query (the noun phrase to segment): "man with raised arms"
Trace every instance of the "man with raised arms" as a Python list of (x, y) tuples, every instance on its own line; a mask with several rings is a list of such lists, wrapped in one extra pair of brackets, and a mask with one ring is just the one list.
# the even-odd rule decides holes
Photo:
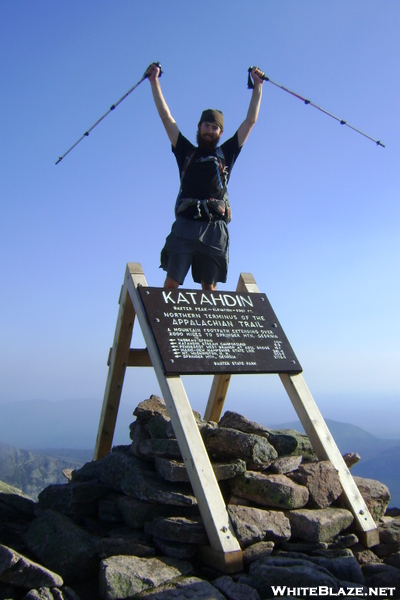
[(201, 284), (203, 290), (216, 290), (218, 282), (226, 282), (229, 257), (229, 237), (227, 225), (231, 218), (231, 211), (228, 199), (227, 185), (234, 164), (258, 117), (262, 93), (263, 80), (261, 71), (255, 67), (251, 72), (254, 86), (246, 118), (232, 137), (219, 146), (219, 142), (224, 129), (224, 118), (221, 111), (212, 109), (204, 110), (198, 123), (197, 138), (197, 147), (183, 136), (166, 103), (162, 93), (159, 80), (160, 70), (156, 64), (152, 64), (147, 71), (155, 104), (170, 141), (178, 164), (181, 183), (175, 206), (175, 220), (161, 252), (161, 266), (167, 273), (164, 288), (177, 288), (182, 284), (191, 266), (194, 281)]

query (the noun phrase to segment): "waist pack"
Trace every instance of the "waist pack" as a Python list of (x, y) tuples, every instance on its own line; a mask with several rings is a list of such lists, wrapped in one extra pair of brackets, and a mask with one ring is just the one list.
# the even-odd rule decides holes
[(201, 200), (192, 198), (181, 198), (177, 201), (175, 213), (180, 216), (196, 220), (207, 221), (212, 221), (223, 220), (228, 224), (231, 220), (231, 209), (227, 196), (222, 199), (215, 199), (213, 198)]

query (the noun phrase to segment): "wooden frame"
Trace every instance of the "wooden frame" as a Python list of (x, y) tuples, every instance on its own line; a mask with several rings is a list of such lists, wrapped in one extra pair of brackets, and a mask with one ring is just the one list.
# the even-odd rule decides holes
[[(148, 286), (140, 263), (128, 263), (119, 301), (120, 305), (113, 345), (109, 357), (109, 368), (95, 449), (94, 458), (99, 459), (110, 452), (125, 374), (126, 366), (150, 366), (154, 368), (163, 397), (166, 404), (193, 490), (197, 500), (211, 547), (203, 547), (200, 552), (204, 560), (226, 572), (241, 571), (243, 564), (242, 553), (204, 445), (194, 418), (180, 375), (164, 375), (162, 363), (137, 290), (138, 286)], [(319, 459), (330, 460), (338, 472), (343, 490), (343, 498), (354, 516), (360, 539), (365, 546), (370, 547), (379, 543), (378, 530), (352, 477), (301, 374), (293, 375), (285, 373), (279, 375), (282, 382)], [(218, 422), (221, 416), (232, 374), (224, 373), (214, 376), (204, 418)], [(250, 273), (241, 273), (236, 292), (260, 293), (255, 281)], [(130, 349), (134, 323), (137, 316), (148, 349)]]

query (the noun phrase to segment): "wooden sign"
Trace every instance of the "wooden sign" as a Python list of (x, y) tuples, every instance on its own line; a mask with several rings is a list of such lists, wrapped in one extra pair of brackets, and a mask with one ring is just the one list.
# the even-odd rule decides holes
[(161, 357), (165, 374), (234, 373), (300, 373), (302, 369), (265, 294), (243, 293), (178, 289), (172, 290), (150, 287), (143, 288), (139, 287), (138, 291)]

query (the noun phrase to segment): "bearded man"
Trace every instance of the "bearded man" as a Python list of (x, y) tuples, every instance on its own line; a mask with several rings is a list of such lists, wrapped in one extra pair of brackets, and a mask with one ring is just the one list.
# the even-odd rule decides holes
[(220, 146), (219, 141), (224, 129), (224, 118), (221, 111), (212, 109), (204, 110), (198, 123), (197, 140), (197, 147), (182, 135), (164, 99), (159, 82), (160, 69), (156, 64), (152, 64), (147, 71), (155, 104), (170, 141), (178, 164), (181, 183), (175, 207), (175, 220), (161, 253), (161, 266), (167, 273), (164, 288), (176, 288), (182, 284), (191, 266), (193, 280), (201, 285), (203, 290), (216, 290), (218, 282), (226, 283), (229, 257), (229, 235), (227, 226), (231, 217), (227, 186), (233, 166), (258, 117), (263, 85), (262, 72), (255, 67), (251, 72), (254, 85), (247, 116), (234, 135)]

